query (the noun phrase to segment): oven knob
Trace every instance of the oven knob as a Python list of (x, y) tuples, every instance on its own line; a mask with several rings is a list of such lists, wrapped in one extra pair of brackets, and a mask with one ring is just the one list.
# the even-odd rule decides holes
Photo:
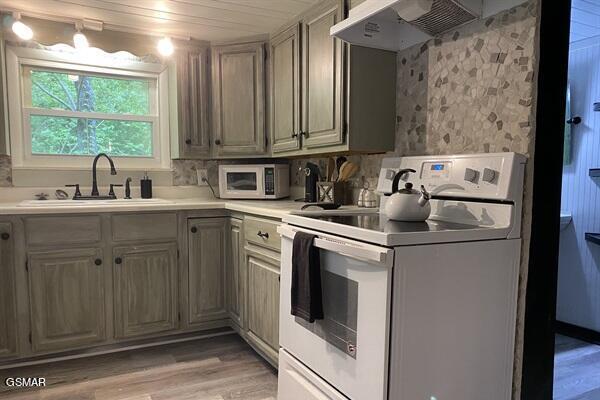
[(464, 178), (464, 180), (473, 183), (475, 183), (477, 180), (479, 172), (476, 170), (470, 168), (466, 168)]
[(497, 171), (488, 168), (484, 168), (483, 172), (482, 179), (484, 182), (493, 183), (497, 176)]

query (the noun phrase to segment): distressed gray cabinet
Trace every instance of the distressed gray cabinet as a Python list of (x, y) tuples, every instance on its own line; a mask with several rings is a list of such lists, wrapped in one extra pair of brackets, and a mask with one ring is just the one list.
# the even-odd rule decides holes
[(266, 154), (265, 107), (265, 55), (264, 44), (260, 42), (243, 44), (216, 46), (212, 48), (212, 89), (214, 148), (214, 156), (257, 156)]
[(272, 137), (271, 149), (273, 153), (300, 149), (300, 52), (300, 24), (296, 24), (272, 38), (271, 43), (271, 109), (270, 118)]
[(247, 283), (247, 334), (252, 342), (271, 360), (277, 360), (279, 347), (279, 266), (268, 258), (253, 254), (246, 257), (248, 274)]
[(245, 317), (245, 339), (273, 365), (277, 367), (279, 346), (279, 274), (281, 239), (277, 231), (278, 221), (246, 216), (244, 220), (244, 249), (245, 259), (244, 263), (245, 275), (244, 279), (245, 285), (244, 309)]
[(226, 254), (228, 247), (227, 238), (226, 240), (229, 218), (197, 218), (188, 220), (188, 307), (187, 322), (191, 324), (224, 319), (228, 318), (225, 296), (225, 274)]
[(302, 25), (303, 41), (303, 56), (302, 60), (303, 80), (303, 145), (309, 148), (342, 144), (343, 140), (342, 97), (342, 68), (343, 64), (342, 55), (342, 42), (329, 34), (330, 28), (343, 18), (343, 11), (341, 6), (335, 4), (324, 10), (319, 8), (313, 13), (304, 18)]
[(114, 303), (115, 323), (115, 336), (120, 338), (151, 334), (173, 330), (178, 326), (178, 303), (177, 288), (178, 284), (177, 263), (177, 242), (121, 246), (113, 248)]
[(15, 354), (17, 350), (17, 332), (15, 294), (14, 257), (14, 242), (11, 224), (2, 222), (0, 225), (0, 275), (2, 278), (0, 280), (0, 358), (5, 357), (9, 357)]
[(244, 302), (245, 284), (244, 286), (245, 270), (243, 244), (243, 220), (231, 217), (229, 225), (229, 248), (227, 256), (226, 275), (227, 308), (229, 313), (229, 316), (239, 329), (243, 329), (245, 325), (244, 316)]
[(31, 320), (31, 343), (33, 352), (79, 347), (104, 341), (106, 336), (105, 327), (105, 298), (104, 261), (102, 249), (97, 248), (81, 248), (34, 252), (29, 253), (27, 265), (29, 285)]
[[(396, 53), (346, 44), (329, 35), (330, 28), (344, 18), (344, 9), (340, 1), (326, 0), (299, 17), (294, 25), (288, 26), (272, 37), (271, 106), (271, 124), (272, 150), (273, 156), (298, 156), (336, 152), (352, 152), (373, 153), (393, 150), (395, 145), (396, 101)], [(292, 70), (298, 58), (300, 65), (299, 94), (291, 90), (294, 80)], [(296, 103), (300, 104), (300, 127), (289, 128), (298, 112)], [(301, 43), (299, 54), (291, 49), (296, 43)]]
[(173, 144), (173, 158), (196, 159), (209, 157), (211, 150), (209, 123), (209, 110), (208, 87), (210, 66), (209, 61), (209, 48), (204, 48), (192, 50), (181, 50), (177, 56), (177, 94), (178, 116), (178, 135), (172, 139), (177, 142)]

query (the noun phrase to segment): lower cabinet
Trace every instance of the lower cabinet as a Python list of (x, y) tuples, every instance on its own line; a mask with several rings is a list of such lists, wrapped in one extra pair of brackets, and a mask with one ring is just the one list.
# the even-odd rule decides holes
[(115, 327), (115, 337), (122, 338), (153, 334), (176, 329), (178, 324), (178, 303), (177, 288), (178, 284), (177, 263), (177, 242), (114, 247), (113, 252), (114, 297)]
[(225, 294), (225, 269), (227, 250), (227, 243), (226, 236), (229, 218), (196, 218), (188, 220), (188, 311), (187, 320), (189, 325), (199, 323), (218, 320), (227, 318)]
[(14, 255), (14, 244), (12, 232), (12, 227), (10, 223), (0, 223), (0, 327), (0, 358), (12, 356), (16, 354), (17, 348), (17, 329), (15, 299)]
[(227, 307), (229, 316), (239, 329), (245, 328), (244, 313), (244, 298), (245, 286), (244, 282), (245, 274), (244, 266), (243, 235), (243, 221), (236, 218), (231, 218), (229, 226), (229, 245), (226, 269), (226, 281)]
[(28, 253), (28, 271), (31, 315), (31, 342), (33, 352), (56, 350), (83, 346), (103, 341), (106, 337), (105, 326), (105, 276), (103, 271), (104, 265), (102, 250), (98, 248), (81, 248)]
[(247, 333), (248, 340), (264, 354), (273, 364), (277, 365), (279, 345), (279, 265), (268, 259), (253, 255), (247, 255), (246, 259), (247, 263)]

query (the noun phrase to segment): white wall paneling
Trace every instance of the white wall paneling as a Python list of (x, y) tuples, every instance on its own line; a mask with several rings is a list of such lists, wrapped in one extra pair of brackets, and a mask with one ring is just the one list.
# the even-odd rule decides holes
[(580, 115), (583, 121), (572, 129), (572, 163), (564, 167), (562, 189), (562, 211), (573, 215), (572, 223), (561, 233), (558, 290), (557, 320), (600, 331), (600, 246), (589, 242), (585, 241), (585, 232), (600, 232), (600, 178), (589, 178), (589, 168), (600, 168), (600, 112), (593, 112), (593, 102), (600, 102), (600, 37), (579, 42), (571, 47), (569, 65), (569, 78), (571, 90), (571, 105), (572, 115)]

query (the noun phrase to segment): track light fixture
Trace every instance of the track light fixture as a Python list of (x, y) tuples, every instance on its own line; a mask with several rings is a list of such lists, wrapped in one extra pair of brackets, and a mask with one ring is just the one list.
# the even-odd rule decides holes
[(78, 22), (78, 23), (75, 24), (76, 30), (77, 30), (73, 37), (73, 41), (75, 49), (84, 49), (89, 47), (89, 45), (88, 41), (86, 37), (82, 32), (82, 24)]
[(174, 51), (174, 47), (172, 42), (170, 38), (168, 37), (164, 37), (158, 41), (158, 43), (157, 47), (160, 54), (164, 56), (170, 56)]
[(33, 36), (33, 32), (31, 28), (21, 21), (21, 14), (16, 11), (13, 15), (14, 21), (12, 25), (12, 31), (20, 38), (24, 40), (30, 40)]

